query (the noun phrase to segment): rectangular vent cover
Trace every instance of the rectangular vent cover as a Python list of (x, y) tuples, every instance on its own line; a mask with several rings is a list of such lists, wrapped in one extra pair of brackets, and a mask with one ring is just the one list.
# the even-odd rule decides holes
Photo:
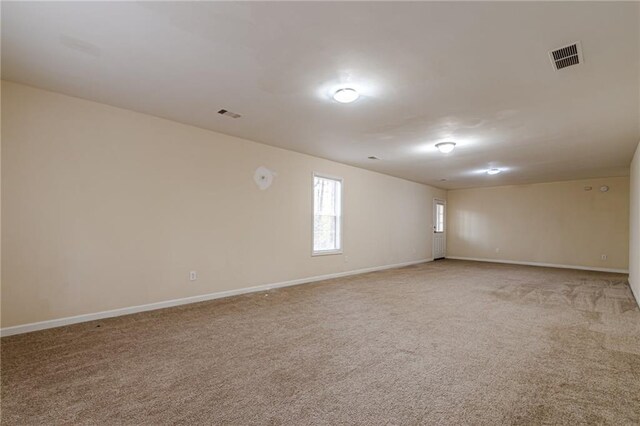
[(577, 65), (583, 62), (582, 51), (580, 42), (577, 42), (570, 45), (559, 48), (549, 52), (550, 58), (555, 70), (559, 70), (570, 66)]
[(234, 113), (225, 109), (222, 109), (218, 111), (218, 115), (219, 114), (230, 117), (236, 119), (236, 118), (240, 118), (241, 116), (240, 114)]

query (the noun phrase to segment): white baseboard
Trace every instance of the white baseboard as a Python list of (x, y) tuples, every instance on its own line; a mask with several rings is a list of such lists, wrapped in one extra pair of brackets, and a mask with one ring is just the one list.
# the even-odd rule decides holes
[(447, 259), (461, 260), (485, 262), (511, 264), (546, 267), (570, 269), (584, 270), (605, 272), (622, 273), (628, 273), (629, 271), (625, 269), (605, 268), (574, 265), (570, 265), (558, 264), (535, 262), (517, 261), (497, 259), (463, 257), (453, 256), (446, 256)]
[(361, 269), (304, 278), (281, 282), (261, 285), (245, 288), (224, 291), (148, 304), (128, 307), (94, 313), (86, 314), (15, 326), (0, 329), (0, 336), (3, 337), (84, 322), (148, 311), (211, 300), (254, 292), (266, 291), (272, 289), (297, 285), (348, 276), (383, 270), (403, 267), (432, 261), (434, 259), (423, 259), (421, 260), (401, 263)]
[(640, 291), (636, 291), (635, 288), (635, 282), (632, 281), (632, 279), (631, 274), (628, 279), (629, 285), (632, 293), (639, 307), (640, 307)]

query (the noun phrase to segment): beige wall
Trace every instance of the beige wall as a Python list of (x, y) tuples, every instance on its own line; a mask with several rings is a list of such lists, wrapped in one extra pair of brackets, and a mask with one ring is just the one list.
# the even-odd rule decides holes
[(630, 212), (630, 240), (629, 263), (629, 281), (634, 294), (640, 305), (640, 142), (634, 156), (631, 166)]
[[(447, 256), (543, 263), (626, 270), (628, 266), (629, 206), (629, 177), (616, 177), (573, 181), (448, 191), (448, 215)], [(602, 185), (608, 185), (611, 189), (605, 193), (598, 191)], [(592, 191), (583, 191), (585, 186), (593, 187)], [(608, 256), (608, 260), (600, 260), (603, 254)]]
[[(446, 196), (445, 191), (372, 172), (129, 111), (6, 82), (2, 86), (2, 327), (10, 326), (288, 280), (431, 258), (431, 230), (432, 198)], [(313, 171), (344, 177), (344, 255), (311, 257), (312, 193), (311, 180)], [(260, 191), (253, 181), (254, 170), (263, 164), (278, 173), (272, 188)], [(189, 270), (198, 270), (199, 280), (188, 282)]]

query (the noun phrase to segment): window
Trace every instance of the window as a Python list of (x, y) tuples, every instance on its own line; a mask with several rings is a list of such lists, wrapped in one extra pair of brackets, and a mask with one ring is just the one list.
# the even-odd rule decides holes
[(342, 253), (342, 225), (341, 221), (342, 199), (342, 180), (340, 179), (325, 177), (314, 174), (313, 179), (313, 192), (314, 194), (313, 205), (314, 216), (313, 221), (313, 255), (330, 254)]
[(438, 202), (436, 205), (435, 220), (435, 232), (439, 233), (444, 232), (444, 220), (445, 222), (444, 213), (444, 204)]

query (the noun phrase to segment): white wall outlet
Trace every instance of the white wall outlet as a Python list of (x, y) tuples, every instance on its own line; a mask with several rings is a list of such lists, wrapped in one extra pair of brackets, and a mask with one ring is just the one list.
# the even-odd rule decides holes
[(496, 248), (495, 251), (497, 253), (501, 252), (500, 251), (500, 248)]
[(189, 280), (192, 281), (198, 280), (197, 279), (197, 271), (190, 271), (189, 276)]
[(346, 255), (344, 255), (344, 262), (347, 263), (348, 261), (348, 256)]
[(601, 260), (607, 260), (607, 256), (608, 255), (605, 254), (601, 255)]

